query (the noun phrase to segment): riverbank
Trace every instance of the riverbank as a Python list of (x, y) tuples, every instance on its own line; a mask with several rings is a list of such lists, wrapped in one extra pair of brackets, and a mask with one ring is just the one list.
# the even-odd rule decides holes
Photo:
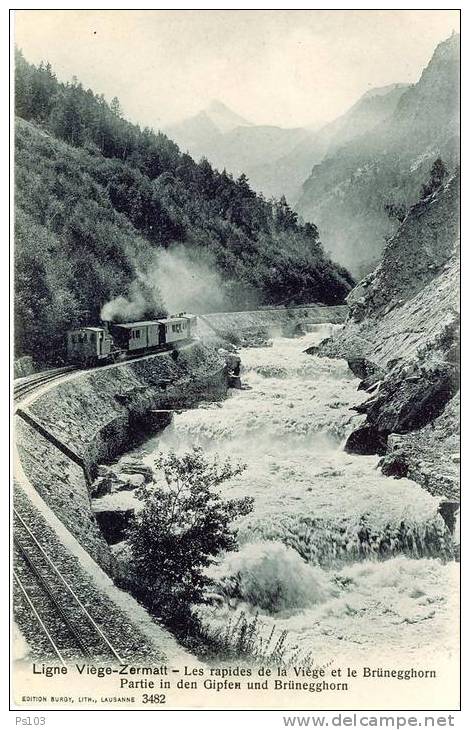
[(381, 264), (348, 295), (349, 314), (344, 328), (325, 341), (315, 352), (324, 356), (345, 358), (354, 372), (362, 379), (361, 387), (369, 393), (369, 399), (359, 404), (358, 409), (366, 417), (346, 447), (358, 453), (378, 453), (383, 455), (382, 468), (384, 473), (399, 478), (408, 476), (430, 491), (457, 502), (460, 493), (459, 420), (460, 401), (459, 394), (459, 306), (460, 284), (459, 235), (459, 181), (454, 176), (440, 189), (411, 208), (394, 237), (387, 243)]

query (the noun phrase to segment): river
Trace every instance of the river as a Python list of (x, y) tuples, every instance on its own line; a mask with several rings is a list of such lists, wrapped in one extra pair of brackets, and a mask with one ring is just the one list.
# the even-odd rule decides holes
[(284, 644), (290, 652), (310, 655), (325, 663), (341, 654), (342, 658), (390, 654), (422, 663), (440, 653), (455, 651), (457, 643), (458, 566), (453, 559), (451, 539), (437, 510), (439, 500), (410, 480), (384, 477), (377, 467), (379, 457), (350, 455), (342, 450), (346, 437), (363, 418), (350, 409), (367, 395), (357, 391), (358, 380), (352, 375), (344, 361), (323, 359), (303, 353), (305, 348), (322, 340), (332, 325), (322, 325), (300, 339), (274, 338), (272, 347), (248, 348), (241, 351), (243, 390), (233, 390), (223, 403), (206, 403), (175, 416), (172, 425), (145, 445), (144, 460), (151, 465), (156, 449), (183, 451), (200, 444), (207, 452), (247, 463), (247, 469), (222, 487), (226, 497), (252, 496), (255, 501), (253, 512), (238, 522), (240, 551), (226, 555), (211, 569), (217, 584), (214, 603), (200, 609), (201, 618), (211, 632), (223, 632), (230, 618), (232, 627), (241, 613), (251, 621), (257, 614), (257, 633), (266, 642), (273, 631), (272, 643), (286, 631)]

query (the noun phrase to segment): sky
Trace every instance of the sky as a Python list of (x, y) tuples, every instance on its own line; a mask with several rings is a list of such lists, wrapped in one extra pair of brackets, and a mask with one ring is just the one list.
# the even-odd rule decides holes
[(459, 11), (445, 10), (232, 10), (176, 10), (170, 11), (138, 10), (16, 10), (15, 15), (15, 40), (29, 62), (50, 61), (59, 79), (65, 82), (75, 76), (85, 87), (104, 94), (109, 102), (115, 95), (119, 98), (125, 117), (132, 121), (158, 129), (195, 114), (216, 98), (254, 124), (270, 124), (287, 127), (317, 126), (338, 116), (349, 108), (367, 89), (399, 82), (416, 82), (438, 43), (459, 29)]

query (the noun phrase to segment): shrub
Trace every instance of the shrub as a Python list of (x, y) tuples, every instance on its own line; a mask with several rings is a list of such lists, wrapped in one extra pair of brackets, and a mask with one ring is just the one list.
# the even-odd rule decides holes
[(224, 500), (216, 489), (221, 483), (243, 471), (244, 465), (233, 465), (228, 460), (221, 464), (217, 459), (209, 461), (199, 447), (179, 457), (173, 451), (156, 459), (156, 467), (163, 480), (140, 488), (136, 493), (143, 502), (143, 509), (136, 515), (128, 537), (132, 553), (133, 591), (151, 611), (182, 635), (195, 633), (198, 623), (191, 609), (191, 605), (206, 602), (205, 593), (212, 581), (206, 574), (206, 569), (221, 551), (236, 550), (238, 546), (235, 531), (232, 526), (234, 519), (251, 511), (253, 507), (253, 498)]

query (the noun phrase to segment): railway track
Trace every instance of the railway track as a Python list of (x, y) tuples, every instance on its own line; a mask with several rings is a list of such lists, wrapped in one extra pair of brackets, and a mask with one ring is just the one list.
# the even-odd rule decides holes
[(13, 509), (13, 533), (14, 561), (13, 574), (16, 591), (15, 602), (15, 610), (27, 611), (29, 620), (36, 623), (42, 639), (39, 643), (41, 647), (44, 659), (55, 659), (64, 665), (79, 658), (112, 663), (123, 663), (119, 653), (77, 595), (65, 576), (50, 557), (47, 550), (30, 528), (18, 511)]
[[(21, 378), (15, 379), (13, 383), (13, 397), (16, 402), (43, 385), (54, 380), (59, 380), (62, 376), (75, 371), (84, 369), (78, 365), (71, 365), (45, 371)], [(127, 355), (124, 359), (113, 363), (102, 364), (98, 365), (93, 368), (88, 368), (83, 372), (87, 372), (99, 368), (123, 365), (128, 362), (143, 359), (152, 355), (157, 355), (169, 352), (172, 348), (166, 347), (150, 350), (142, 353)]]
[(71, 365), (46, 371), (22, 378), (16, 379), (13, 384), (13, 396), (15, 401), (16, 401), (24, 397), (39, 387), (51, 381), (59, 379), (64, 375), (70, 372), (76, 371), (80, 368), (75, 365)]

